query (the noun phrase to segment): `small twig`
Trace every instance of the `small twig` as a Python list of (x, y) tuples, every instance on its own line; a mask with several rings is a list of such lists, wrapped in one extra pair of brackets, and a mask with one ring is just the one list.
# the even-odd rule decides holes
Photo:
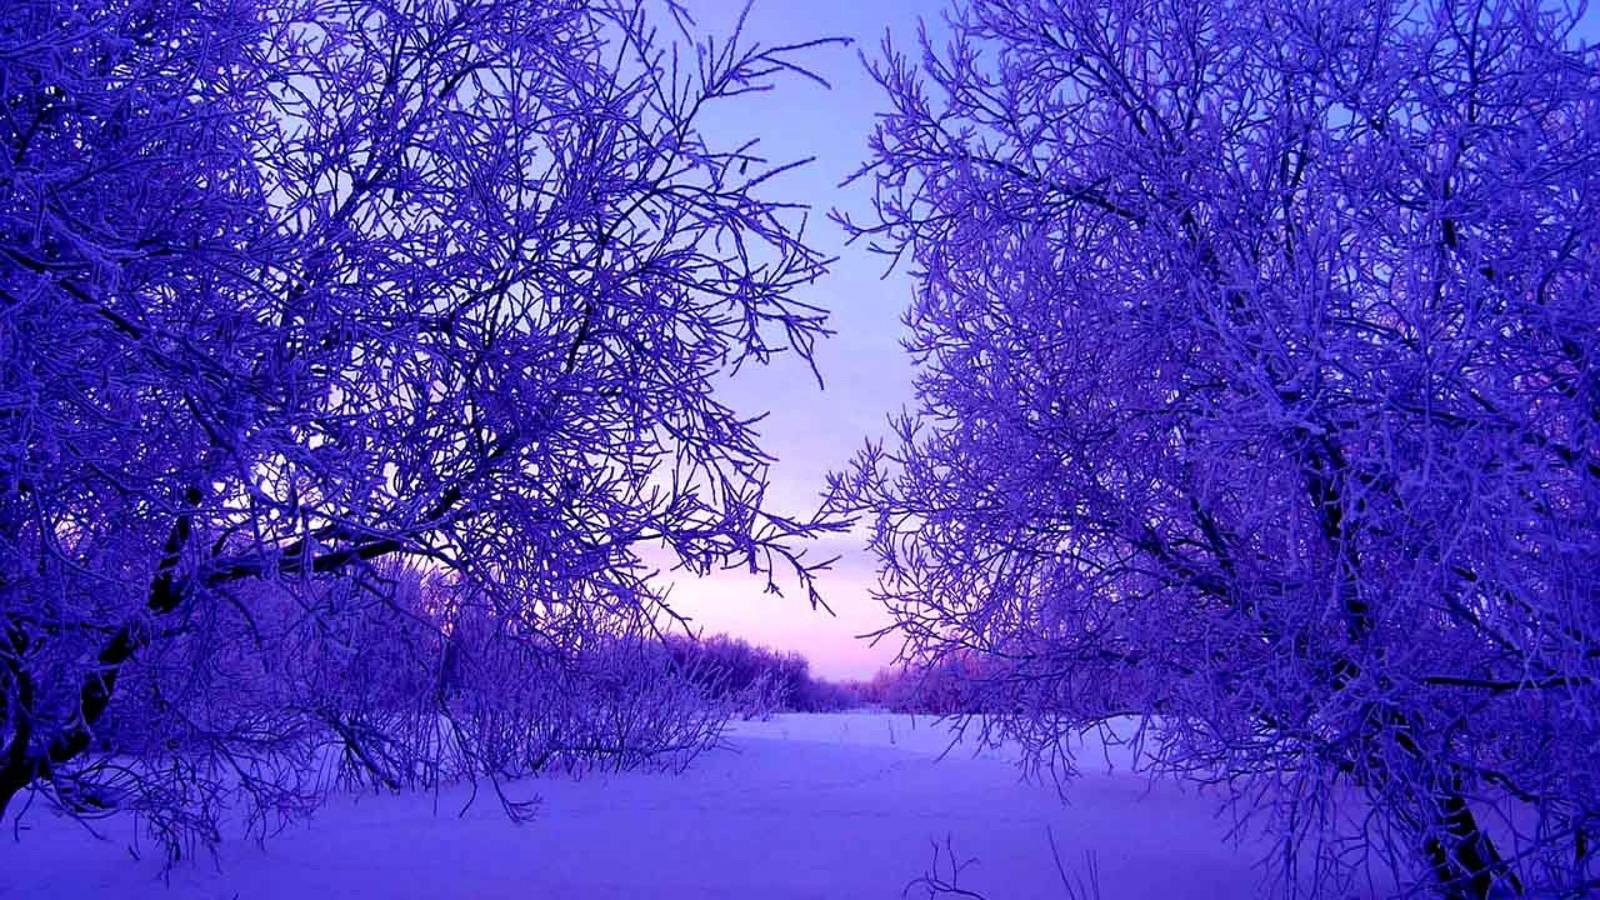
[[(942, 854), (938, 842), (930, 840), (933, 850), (933, 864), (930, 871), (908, 883), (901, 896), (907, 898), (915, 887), (925, 889), (927, 898), (942, 897), (961, 897), (985, 900), (982, 894), (959, 886), (959, 878), (962, 871), (978, 863), (977, 857), (958, 862), (954, 854), (951, 835), (947, 834)], [(940, 873), (940, 856), (949, 856), (949, 876)]]
[(1099, 900), (1101, 893), (1099, 881), (1097, 857), (1092, 850), (1084, 850), (1084, 868), (1088, 875), (1087, 883), (1082, 872), (1070, 877), (1062, 860), (1052, 829), (1047, 824), (1046, 831), (1053, 859), (1064, 890), (1068, 900)]

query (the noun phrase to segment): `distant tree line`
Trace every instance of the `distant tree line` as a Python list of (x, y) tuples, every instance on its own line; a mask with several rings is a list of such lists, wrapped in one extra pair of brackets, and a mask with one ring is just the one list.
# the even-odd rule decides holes
[(936, 661), (913, 661), (882, 668), (869, 679), (830, 680), (812, 675), (808, 660), (799, 654), (754, 645), (735, 637), (720, 634), (711, 637), (669, 636), (664, 641), (681, 676), (701, 686), (711, 698), (732, 704), (738, 715), (753, 717), (782, 712), (823, 713), (867, 708), (902, 714), (949, 715), (1001, 712), (996, 706), (996, 693), (987, 687), (1008, 677), (1008, 669), (1002, 660), (970, 652), (949, 654)]
[(992, 685), (1006, 680), (1010, 672), (1003, 660), (970, 652), (950, 654), (936, 661), (911, 661), (884, 667), (867, 679), (830, 680), (812, 674), (808, 659), (797, 653), (779, 651), (724, 634), (697, 637), (673, 634), (663, 639), (678, 675), (700, 686), (710, 699), (731, 704), (737, 716), (756, 717), (777, 713), (827, 713), (870, 708), (893, 713), (943, 716), (1000, 712)]
[(739, 638), (719, 634), (711, 637), (668, 636), (664, 643), (679, 672), (717, 698), (734, 702), (739, 713), (747, 717), (763, 716), (778, 712), (832, 712), (856, 707), (860, 702), (849, 686), (812, 676), (808, 659), (799, 654), (753, 645)]

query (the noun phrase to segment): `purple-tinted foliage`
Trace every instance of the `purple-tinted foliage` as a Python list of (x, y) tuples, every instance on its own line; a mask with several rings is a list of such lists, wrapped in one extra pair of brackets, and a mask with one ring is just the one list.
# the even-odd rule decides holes
[(1118, 713), (1151, 717), (1162, 738), (1151, 743), (1162, 770), (1222, 784), (1244, 808), (1277, 811), (1288, 886), (1307, 876), (1333, 896), (1367, 865), (1393, 865), (1416, 890), (1458, 897), (1585, 895), (1600, 888), (1600, 580), (1600, 155), (1600, 76), (1595, 53), (1571, 41), (1572, 11), (1523, 2), (1369, 3), (956, 0), (949, 44), (908, 56), (889, 44), (872, 67), (892, 106), (872, 140), (878, 218), (853, 230), (914, 264), (918, 285), (906, 344), (918, 363), (917, 398), (887, 446), (871, 446), (834, 485), (838, 504), (869, 514), (882, 588), (916, 661), (968, 650), (1004, 659), (1010, 675), (988, 683), (1001, 727), (1043, 761), (1072, 767), (1067, 741), (1076, 730)]
[(897, 713), (947, 716), (1000, 713), (1007, 711), (993, 706), (1005, 696), (991, 683), (1008, 675), (1004, 660), (997, 657), (969, 652), (955, 652), (931, 661), (912, 661), (878, 671), (870, 680), (848, 686), (861, 702)]
[[(0, 769), (0, 810), (22, 790), (80, 815), (129, 806), (204, 842), (215, 839), (223, 794), (193, 790), (197, 777), (242, 789), (258, 825), (305, 805), (305, 763), (330, 735), (372, 784), (428, 780), (409, 763), (436, 748), (436, 716), (461, 712), (439, 688), (442, 668), (469, 682), (569, 666), (613, 635), (651, 634), (670, 612), (637, 551), (661, 547), (694, 573), (731, 563), (813, 584), (797, 544), (836, 523), (779, 516), (763, 502), (766, 462), (749, 424), (716, 401), (712, 382), (731, 368), (787, 351), (809, 358), (824, 315), (791, 299), (827, 262), (801, 239), (802, 210), (767, 198), (762, 183), (774, 172), (750, 148), (707, 147), (695, 130), (703, 109), (797, 69), (797, 50), (693, 40), (681, 10), (669, 2), (502, 0), (54, 0), (0, 4)], [(449, 577), (491, 636), (476, 662), (448, 653), (446, 622), (419, 615), (379, 567), (397, 559)], [(551, 690), (505, 680), (504, 710), (536, 708), (516, 690)], [(106, 730), (125, 694), (152, 707)]]
[(740, 714), (748, 717), (764, 717), (777, 712), (834, 712), (854, 707), (857, 701), (844, 686), (813, 677), (808, 660), (796, 653), (782, 653), (725, 635), (702, 637), (671, 635), (666, 639), (666, 645), (681, 673), (716, 697), (733, 703)]
[[(147, 833), (176, 855), (217, 834), (217, 822), (239, 788), (235, 766), (245, 760), (258, 781), (248, 785), (256, 827), (268, 831), (311, 809), (330, 787), (437, 788), (454, 781), (515, 777), (550, 770), (571, 772), (647, 767), (681, 770), (697, 753), (714, 745), (737, 707), (682, 672), (664, 645), (654, 638), (593, 634), (578, 647), (561, 653), (525, 638), (482, 596), (439, 574), (382, 563), (368, 586), (330, 579), (296, 593), (263, 583), (250, 594), (248, 623), (234, 606), (217, 610), (203, 625), (170, 636), (121, 668), (117, 697), (96, 725), (94, 755), (80, 761), (80, 784), (89, 784), (105, 802), (140, 813)], [(514, 816), (528, 810), (508, 803)]]

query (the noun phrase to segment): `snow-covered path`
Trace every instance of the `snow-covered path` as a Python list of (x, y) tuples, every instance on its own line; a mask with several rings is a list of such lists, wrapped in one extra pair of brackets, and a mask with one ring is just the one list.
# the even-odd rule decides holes
[(995, 900), (1065, 899), (1047, 836), (1053, 834), (1067, 868), (1083, 870), (1086, 851), (1097, 861), (1102, 898), (1245, 897), (1258, 893), (1260, 846), (1240, 848), (1223, 840), (1230, 827), (1210, 800), (1125, 773), (1088, 775), (1073, 784), (1064, 806), (1051, 788), (1020, 782), (1017, 768), (997, 751), (975, 757), (962, 747), (939, 760), (947, 740), (928, 719), (866, 714), (826, 716), (781, 716), (767, 723), (740, 723), (727, 748), (705, 755), (684, 775), (634, 773), (573, 780), (552, 777), (513, 784), (513, 795), (542, 797), (540, 815), (519, 827), (507, 821), (490, 795), (457, 819), (464, 792), (424, 796), (369, 796), (333, 803), (314, 819), (264, 845), (233, 840), (220, 850), (220, 872), (208, 862), (179, 868), (163, 886), (156, 862), (130, 860), (126, 826), (107, 828), (113, 839), (98, 842), (75, 826), (35, 814), (20, 843), (0, 842), (0, 898), (129, 898), (276, 900), (283, 898), (867, 898), (892, 900), (933, 864), (932, 842), (950, 841), (958, 858), (979, 860), (961, 873), (960, 885)]

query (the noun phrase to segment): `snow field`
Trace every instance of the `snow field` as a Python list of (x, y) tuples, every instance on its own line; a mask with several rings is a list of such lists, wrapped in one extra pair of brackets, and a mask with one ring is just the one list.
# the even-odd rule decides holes
[[(1008, 750), (950, 746), (948, 726), (920, 717), (848, 712), (834, 715), (787, 715), (734, 725), (725, 748), (706, 753), (683, 775), (652, 773), (530, 779), (505, 785), (509, 796), (543, 801), (535, 819), (520, 825), (507, 821), (487, 784), (463, 815), (471, 790), (464, 785), (428, 795), (365, 795), (334, 801), (311, 820), (265, 843), (225, 841), (216, 860), (182, 864), (162, 883), (158, 853), (140, 862), (130, 858), (131, 823), (121, 819), (97, 824), (106, 839), (98, 841), (78, 825), (37, 813), (26, 820), (20, 843), (7, 839), (0, 853), (0, 898), (275, 900), (307, 897), (456, 898), (899, 898), (913, 880), (935, 869), (949, 879), (946, 840), (958, 860), (977, 860), (960, 872), (959, 886), (995, 900), (1066, 899), (1050, 844), (1052, 835), (1069, 875), (1087, 882), (1092, 855), (1102, 898), (1221, 898), (1254, 896), (1261, 891), (1261, 843), (1235, 845), (1213, 799), (1129, 772), (1125, 752), (1111, 774), (1094, 754), (1062, 803), (1051, 786), (1024, 782)], [(928, 896), (914, 886), (905, 896)]]

